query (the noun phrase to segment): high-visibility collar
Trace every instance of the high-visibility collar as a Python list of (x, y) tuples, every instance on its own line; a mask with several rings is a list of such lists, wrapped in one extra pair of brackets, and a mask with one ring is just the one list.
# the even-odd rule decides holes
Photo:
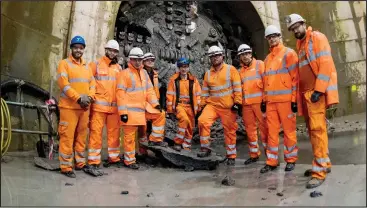
[(143, 69), (143, 65), (142, 64), (139, 68), (135, 68), (131, 63), (128, 63), (128, 66), (130, 69), (141, 70)]
[(81, 56), (80, 60), (80, 64), (77, 60), (76, 62), (76, 58), (75, 60), (74, 57), (70, 54), (68, 58), (72, 63), (79, 65), (85, 65), (85, 61)]
[(276, 55), (286, 47), (281, 43), (280, 42), (277, 46), (270, 48), (271, 53), (272, 55)]
[(252, 68), (255, 68), (256, 63), (256, 59), (254, 58), (252, 58), (252, 60), (249, 66), (243, 65), (244, 70), (248, 70)]
[(214, 72), (218, 71), (217, 72), (221, 71), (224, 67), (225, 63), (223, 61), (221, 68), (218, 70), (216, 70), (213, 66), (212, 66), (210, 70)]
[(110, 64), (112, 60), (107, 57), (108, 56), (103, 56), (102, 58), (103, 62), (105, 62), (109, 67), (109, 63)]

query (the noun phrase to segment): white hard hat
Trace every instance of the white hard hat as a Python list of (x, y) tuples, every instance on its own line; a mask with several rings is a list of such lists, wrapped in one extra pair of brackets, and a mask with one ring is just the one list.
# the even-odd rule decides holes
[(139, 47), (135, 47), (131, 49), (129, 53), (129, 56), (127, 57), (132, 58), (143, 58), (144, 53), (143, 53), (142, 49), (138, 48)]
[(208, 55), (209, 57), (219, 54), (223, 54), (223, 51), (220, 47), (216, 46), (211, 46), (208, 50)]
[(118, 51), (119, 51), (119, 45), (117, 41), (115, 40), (110, 40), (106, 43), (105, 48), (107, 48), (114, 49)]
[(236, 55), (240, 55), (247, 52), (252, 52), (252, 51), (251, 47), (246, 44), (241, 44), (238, 48), (238, 54)]
[(147, 60), (148, 59), (155, 59), (155, 58), (154, 54), (149, 52), (149, 53), (144, 54), (143, 57), (143, 61)]
[(286, 22), (288, 30), (289, 30), (291, 26), (299, 22), (302, 22), (303, 23), (307, 21), (301, 16), (297, 14), (291, 14), (286, 17)]
[(280, 30), (274, 25), (270, 25), (266, 27), (265, 32), (265, 38), (270, 35), (275, 34), (281, 34)]

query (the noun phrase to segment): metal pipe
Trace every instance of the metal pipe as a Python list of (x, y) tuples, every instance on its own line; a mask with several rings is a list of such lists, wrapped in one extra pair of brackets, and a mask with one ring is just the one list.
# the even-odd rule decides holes
[[(50, 135), (51, 134), (52, 136), (52, 133), (48, 132), (38, 131), (25, 130), (21, 129), (13, 129), (12, 127), (11, 132), (18, 133), (34, 134), (46, 135)], [(7, 128), (0, 128), (5, 130), (3, 131), (7, 131), (9, 129)]]
[(27, 108), (36, 109), (38, 107), (45, 109), (49, 109), (48, 108), (52, 109), (56, 109), (56, 107), (55, 106), (41, 105), (35, 105), (31, 103), (27, 103), (26, 101), (26, 103), (16, 102), (11, 101), (7, 101), (5, 102), (9, 105), (13, 105), (20, 106)]

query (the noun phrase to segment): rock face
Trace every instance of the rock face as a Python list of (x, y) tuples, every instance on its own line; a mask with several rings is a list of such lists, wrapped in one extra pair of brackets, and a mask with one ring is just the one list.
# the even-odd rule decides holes
[[(191, 73), (197, 77), (201, 84), (205, 71), (210, 68), (209, 60), (206, 54), (209, 47), (216, 44), (225, 50), (225, 62), (238, 67), (237, 57), (235, 52), (239, 44), (245, 41), (252, 42), (248, 40), (244, 40), (246, 30), (239, 25), (234, 28), (230, 23), (231, 21), (224, 22), (216, 18), (221, 15), (219, 13), (215, 18), (210, 7), (203, 5), (206, 3), (184, 2), (164, 2), (156, 1), (151, 3), (141, 2), (135, 2), (133, 5), (128, 3), (120, 7), (120, 9), (115, 29), (115, 39), (117, 39), (120, 45), (120, 55), (122, 58), (119, 63), (125, 68), (127, 64), (127, 57), (129, 52), (132, 47), (140, 47), (145, 52), (152, 52), (156, 57), (156, 67), (158, 70), (162, 99), (165, 100), (165, 89), (171, 76), (175, 73), (177, 68), (175, 64), (177, 59), (183, 57), (189, 58), (191, 62), (190, 67)], [(214, 140), (224, 138), (223, 129), (222, 125), (218, 121), (213, 124), (211, 136)], [(173, 139), (176, 132), (176, 123), (167, 118), (166, 131), (166, 137)], [(238, 132), (243, 135), (243, 126), (240, 124)], [(195, 133), (194, 140), (199, 142), (199, 137)], [(197, 11), (206, 8), (202, 13), (198, 14)], [(239, 118), (238, 123), (242, 122)]]

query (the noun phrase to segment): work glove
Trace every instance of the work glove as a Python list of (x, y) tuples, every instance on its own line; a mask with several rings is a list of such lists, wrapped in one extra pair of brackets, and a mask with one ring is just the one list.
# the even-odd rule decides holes
[(160, 105), (158, 105), (154, 108), (160, 111), (161, 113), (162, 111), (162, 109)]
[(260, 109), (261, 107), (261, 112), (264, 113), (266, 113), (266, 103), (265, 102), (261, 102)]
[(291, 108), (293, 113), (297, 113), (298, 108), (297, 107), (297, 103), (295, 102), (291, 102)]
[(93, 103), (94, 101), (94, 99), (90, 96), (88, 96), (89, 100), (89, 103)]
[(311, 102), (314, 103), (318, 102), (320, 98), (320, 96), (323, 94), (320, 92), (316, 91), (315, 90), (311, 96)]
[(122, 122), (127, 123), (128, 121), (128, 115), (126, 114), (122, 115), (120, 115), (120, 118)]
[(242, 111), (241, 107), (242, 106), (238, 104), (234, 104), (231, 109), (233, 111), (239, 114), (240, 116), (242, 114), (241, 109)]
[(90, 101), (88, 97), (89, 96), (83, 95), (81, 95), (77, 102), (81, 107), (82, 108), (84, 109), (88, 107), (90, 103)]

